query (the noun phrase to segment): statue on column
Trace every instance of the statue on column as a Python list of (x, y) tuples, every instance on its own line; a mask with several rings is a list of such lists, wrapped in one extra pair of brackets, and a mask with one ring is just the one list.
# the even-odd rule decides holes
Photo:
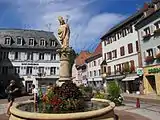
[(58, 18), (60, 25), (58, 29), (58, 35), (60, 40), (62, 44), (62, 48), (66, 48), (69, 47), (69, 42), (70, 34), (70, 30), (69, 26), (65, 21), (63, 18), (64, 17), (59, 16)]

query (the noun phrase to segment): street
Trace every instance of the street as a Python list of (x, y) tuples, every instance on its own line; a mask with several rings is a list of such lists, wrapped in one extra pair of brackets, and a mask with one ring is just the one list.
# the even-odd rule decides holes
[(160, 105), (154, 104), (152, 104), (148, 103), (150, 104), (140, 102), (140, 108), (136, 108), (136, 102), (130, 101), (126, 101), (124, 102), (125, 106), (116, 107), (115, 110), (124, 110), (124, 111), (133, 113), (138, 114), (142, 116), (144, 116), (152, 120), (159, 120), (160, 118), (159, 119), (160, 115)]

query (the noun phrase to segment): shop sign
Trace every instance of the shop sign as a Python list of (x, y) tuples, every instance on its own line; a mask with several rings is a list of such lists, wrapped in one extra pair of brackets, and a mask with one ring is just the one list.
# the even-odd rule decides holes
[(154, 73), (160, 73), (160, 68), (150, 68), (152, 69), (148, 69), (148, 72), (149, 74)]
[(143, 68), (137, 68), (137, 75), (142, 76), (143, 74)]

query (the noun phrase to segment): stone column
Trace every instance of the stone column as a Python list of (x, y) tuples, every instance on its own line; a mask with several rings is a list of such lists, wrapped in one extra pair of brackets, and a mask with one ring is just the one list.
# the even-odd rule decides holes
[(72, 56), (72, 50), (73, 52), (72, 48), (68, 47), (66, 48), (62, 48), (58, 50), (58, 52), (60, 56), (60, 62), (59, 75), (59, 79), (57, 83), (59, 87), (60, 86), (66, 81), (67, 81), (71, 80), (70, 71), (69, 72), (70, 66), (70, 62), (69, 64), (70, 56), (71, 54)]

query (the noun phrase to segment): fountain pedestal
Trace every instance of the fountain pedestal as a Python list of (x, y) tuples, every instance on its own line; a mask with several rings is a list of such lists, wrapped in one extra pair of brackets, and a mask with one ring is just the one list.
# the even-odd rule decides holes
[(69, 64), (70, 60), (70, 56), (72, 55), (73, 51), (74, 50), (70, 47), (66, 47), (68, 48), (62, 48), (58, 50), (58, 52), (60, 56), (60, 66), (59, 75), (59, 79), (57, 83), (59, 87), (60, 86), (66, 81), (70, 81), (71, 80), (70, 69), (70, 62)]

